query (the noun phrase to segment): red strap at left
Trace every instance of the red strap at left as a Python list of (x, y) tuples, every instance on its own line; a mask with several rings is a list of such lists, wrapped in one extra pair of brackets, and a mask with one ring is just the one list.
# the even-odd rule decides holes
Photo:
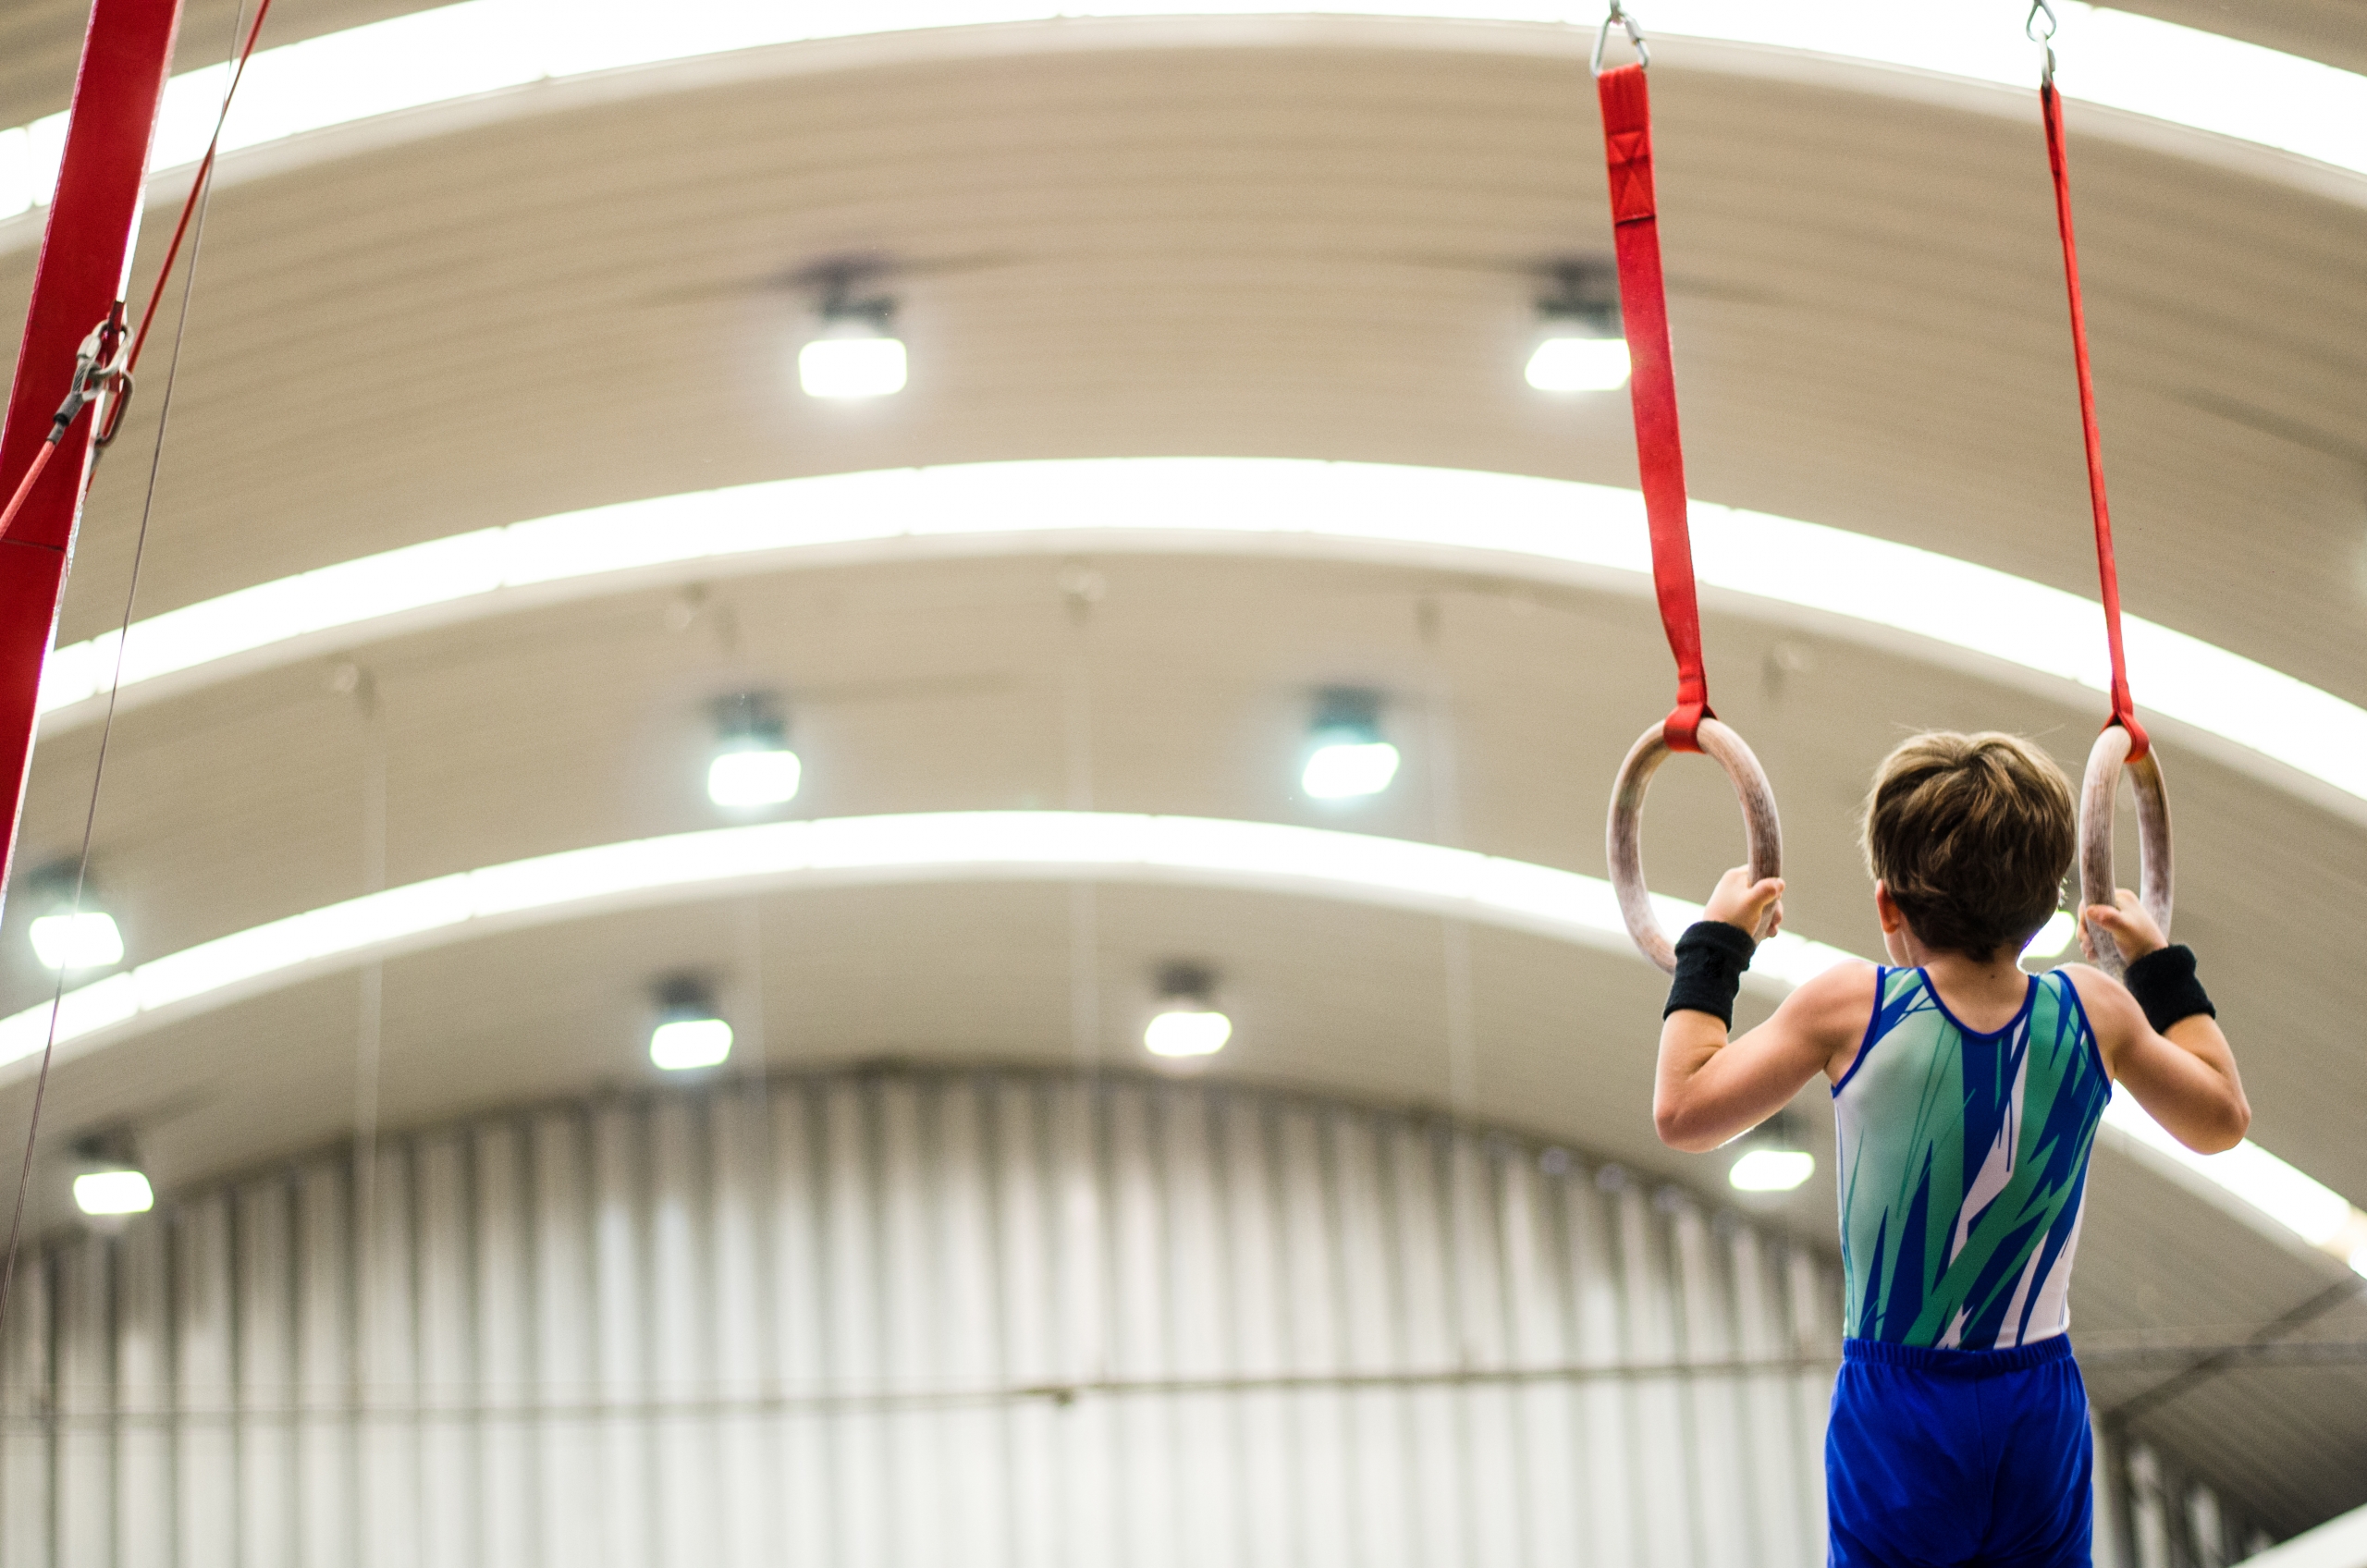
[(69, 115), (58, 182), (49, 212), (0, 446), (0, 494), (13, 495), (45, 447), (56, 455), (31, 484), (0, 549), (0, 807), (6, 824), (6, 855), (11, 855), (32, 742), (41, 675), (84, 496), (93, 424), (80, 419), (54, 448), (46, 447), (54, 419), (76, 370), (80, 345), (121, 300), (151, 140), (179, 18), (180, 0), (93, 0)]
[(2136, 717), (2127, 673), (2116, 570), (2071, 211), (2060, 96), (2049, 76), (2040, 90), (2064, 258), (2100, 579), (2100, 594), (2105, 619), (2111, 666), (2111, 724), (2121, 724), (2130, 738), (2129, 761), (2146, 755), (2151, 742)]
[(1662, 620), (1679, 671), (1677, 704), (1664, 723), (1664, 738), (1673, 750), (1698, 752), (1697, 727), (1712, 714), (1707, 697), (1661, 254), (1658, 241), (1648, 91), (1643, 65), (1630, 64), (1604, 71), (1598, 77), (1625, 331), (1631, 361), (1631, 396), (1640, 477), (1650, 528), (1655, 586)]

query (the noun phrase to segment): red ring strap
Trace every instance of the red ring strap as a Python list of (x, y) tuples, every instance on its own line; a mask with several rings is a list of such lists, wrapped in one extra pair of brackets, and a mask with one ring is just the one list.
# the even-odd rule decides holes
[(261, 0), (232, 68), (216, 123), (183, 204), (134, 337), (125, 368), (135, 371), (159, 309), (166, 285), (173, 274), (194, 214), (212, 178), (227, 115), (274, 0)]
[(1698, 725), (1713, 713), (1708, 703), (1660, 247), (1652, 170), (1649, 101), (1644, 67), (1630, 63), (1598, 76), (1624, 324), (1631, 361), (1630, 386), (1641, 484), (1649, 521), (1655, 589), (1664, 630), (1678, 669), (1677, 704), (1663, 725), (1667, 744), (1675, 751), (1699, 752)]
[(2042, 83), (2041, 99), (2063, 252), (2100, 579), (2100, 594), (2105, 620), (2111, 664), (2111, 716), (2105, 728), (2118, 723), (2130, 736), (2129, 761), (2145, 756), (2151, 741), (2136, 717), (2127, 673), (2115, 551), (2109, 515), (2069, 193), (2060, 96), (2050, 77)]

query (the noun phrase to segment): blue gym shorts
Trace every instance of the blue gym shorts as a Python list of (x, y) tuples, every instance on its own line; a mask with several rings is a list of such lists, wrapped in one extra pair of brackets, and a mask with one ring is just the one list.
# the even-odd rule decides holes
[(2086, 1391), (2067, 1335), (1994, 1351), (1942, 1350), (1858, 1339), (1846, 1340), (1826, 1441), (1830, 1556), (1833, 1568), (2088, 1568), (2092, 1523), (2091, 1440)]

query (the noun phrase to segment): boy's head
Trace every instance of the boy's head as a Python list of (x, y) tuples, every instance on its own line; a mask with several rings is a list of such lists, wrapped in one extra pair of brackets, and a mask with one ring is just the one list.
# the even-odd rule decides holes
[(2051, 757), (2019, 737), (1993, 732), (1968, 735), (1934, 730), (1899, 745), (1880, 766), (1866, 807), (1862, 841), (1870, 873), (1883, 883), (1917, 937), (1927, 947), (1986, 961), (2009, 943), (2017, 951), (2054, 912), (2063, 878), (2076, 852), (2077, 818), (2071, 786)]

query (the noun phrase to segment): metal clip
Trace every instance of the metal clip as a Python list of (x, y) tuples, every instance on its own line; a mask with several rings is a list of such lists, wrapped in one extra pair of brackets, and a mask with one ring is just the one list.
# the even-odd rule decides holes
[(1620, 0), (1610, 0), (1609, 12), (1599, 31), (1591, 55), (1591, 71), (1598, 78), (1604, 73), (1603, 58), (1611, 30), (1614, 23), (1621, 25), (1637, 55), (1639, 65), (1649, 69), (1650, 55), (1644, 33), (1636, 19), (1625, 11)]
[(100, 404), (93, 438), (94, 447), (104, 451), (118, 433), (132, 388), (132, 378), (123, 361), (129, 342), (122, 300), (112, 306), (109, 314), (88, 334), (78, 350), (76, 366), (67, 396), (54, 417), (48, 442), (57, 445), (86, 406)]
[[(2059, 22), (2049, 0), (2033, 0), (2025, 23), (2026, 36), (2044, 48), (2043, 81), (2052, 83), (2055, 69), (2055, 58), (2051, 41), (2058, 31)], [(2045, 19), (2044, 31), (2038, 31), (2038, 21), (2042, 15)]]
[(102, 452), (111, 446), (118, 434), (135, 386), (130, 371), (118, 368), (109, 373), (110, 383), (93, 435), (93, 448)]

